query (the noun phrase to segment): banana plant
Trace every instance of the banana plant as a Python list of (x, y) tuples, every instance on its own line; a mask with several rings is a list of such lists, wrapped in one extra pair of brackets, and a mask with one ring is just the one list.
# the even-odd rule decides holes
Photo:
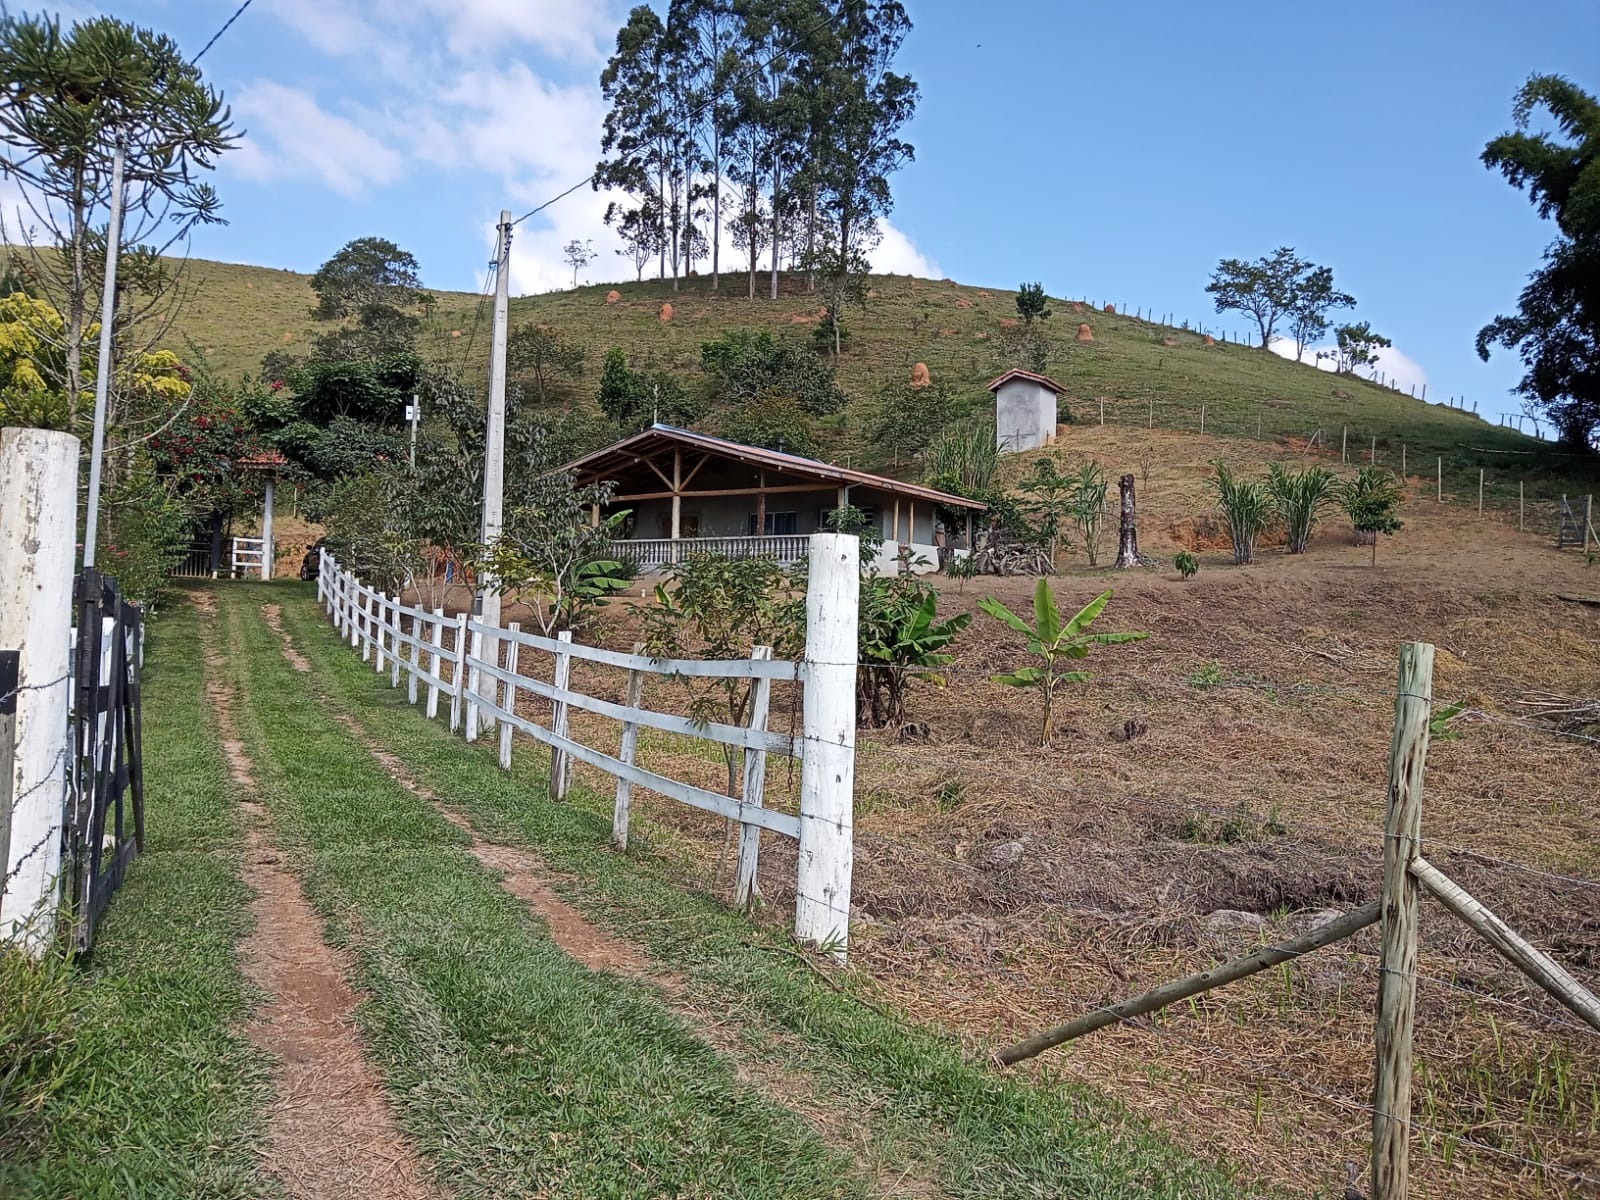
[(1049, 746), (1052, 732), (1055, 690), (1064, 685), (1085, 682), (1091, 677), (1088, 671), (1062, 669), (1065, 662), (1086, 659), (1090, 646), (1122, 644), (1147, 639), (1148, 632), (1098, 633), (1088, 631), (1113, 597), (1108, 589), (1078, 611), (1071, 619), (1063, 623), (1047, 579), (1039, 578), (1034, 597), (1034, 621), (1031, 625), (992, 596), (979, 600), (979, 609), (1025, 636), (1029, 651), (1041, 659), (1041, 665), (1027, 665), (1012, 673), (993, 675), (994, 681), (1010, 686), (1038, 688), (1042, 694), (1043, 710), (1040, 745)]

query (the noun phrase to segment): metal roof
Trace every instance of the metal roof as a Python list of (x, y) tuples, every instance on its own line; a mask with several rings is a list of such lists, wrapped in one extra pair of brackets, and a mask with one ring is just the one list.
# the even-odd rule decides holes
[(1009, 380), (1016, 379), (1022, 379), (1041, 384), (1049, 388), (1058, 395), (1065, 393), (1066, 389), (1047, 376), (1017, 368), (1013, 368), (990, 382), (987, 386), (987, 390), (994, 391)]
[(708, 453), (838, 484), (865, 486), (890, 493), (928, 500), (949, 508), (985, 510), (986, 504), (923, 486), (834, 465), (801, 456), (746, 445), (710, 435), (659, 423), (646, 430), (570, 462), (561, 469), (594, 479), (605, 478), (605, 469), (637, 464), (654, 447), (672, 445), (693, 447)]

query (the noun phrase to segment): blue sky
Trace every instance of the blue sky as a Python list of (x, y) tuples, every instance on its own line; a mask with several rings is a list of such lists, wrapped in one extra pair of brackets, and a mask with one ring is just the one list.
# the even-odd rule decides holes
[[(917, 160), (894, 180), (896, 202), (877, 266), (1004, 288), (1038, 278), (1050, 292), (1170, 312), (1242, 332), (1242, 319), (1215, 317), (1202, 288), (1220, 256), (1255, 257), (1282, 243), (1334, 268), (1336, 281), (1361, 301), (1355, 313), (1396, 341), (1386, 369), (1439, 395), (1467, 395), (1485, 412), (1513, 411), (1518, 364), (1504, 353), (1483, 365), (1471, 347), (1478, 326), (1509, 307), (1552, 233), (1521, 196), (1477, 162), (1485, 140), (1509, 127), (1511, 95), (1531, 72), (1556, 72), (1600, 90), (1600, 4), (1592, 0), (1394, 0), (1326, 5), (1247, 3), (1059, 3), (1040, 0), (904, 0), (916, 25), (900, 63), (922, 86), (922, 106), (907, 133)], [(202, 63), (249, 134), (216, 179), (231, 224), (196, 235), (196, 255), (310, 271), (350, 237), (383, 234), (416, 253), (432, 287), (473, 289), (481, 278), (498, 210), (525, 211), (587, 175), (596, 157), (602, 113), (596, 78), (628, 5), (612, 0), (256, 0)], [(601, 220), (605, 201), (585, 188), (519, 230), (511, 278), (517, 291), (545, 291), (570, 278), (558, 247), (576, 235), (604, 250), (586, 279), (627, 276)], [(237, 0), (119, 0), (117, 15), (162, 29), (196, 51), (237, 5)]]

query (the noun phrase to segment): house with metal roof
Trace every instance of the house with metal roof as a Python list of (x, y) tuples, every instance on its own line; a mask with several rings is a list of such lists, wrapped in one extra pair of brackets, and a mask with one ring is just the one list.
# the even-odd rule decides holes
[(660, 424), (566, 464), (579, 486), (608, 482), (615, 488), (608, 506), (593, 513), (596, 523), (604, 516), (626, 510), (625, 537), (615, 548), (649, 570), (704, 550), (740, 557), (770, 555), (787, 564), (805, 555), (808, 535), (824, 528), (829, 513), (845, 504), (858, 508), (885, 538), (878, 569), (894, 570), (903, 547), (909, 549), (915, 571), (937, 570), (944, 551), (963, 553), (971, 546), (972, 515), (986, 509), (982, 503), (922, 486), (783, 452), (754, 447), (673, 426)]

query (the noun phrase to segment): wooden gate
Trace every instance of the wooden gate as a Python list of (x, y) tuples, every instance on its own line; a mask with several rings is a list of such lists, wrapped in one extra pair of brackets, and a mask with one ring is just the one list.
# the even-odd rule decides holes
[(91, 948), (98, 922), (144, 839), (144, 795), (142, 765), (141, 673), (143, 646), (142, 618), (139, 610), (122, 598), (114, 580), (89, 567), (76, 579), (74, 599), (77, 611), (70, 718), (70, 784), (67, 803), (68, 879), (75, 947), (82, 952)]

